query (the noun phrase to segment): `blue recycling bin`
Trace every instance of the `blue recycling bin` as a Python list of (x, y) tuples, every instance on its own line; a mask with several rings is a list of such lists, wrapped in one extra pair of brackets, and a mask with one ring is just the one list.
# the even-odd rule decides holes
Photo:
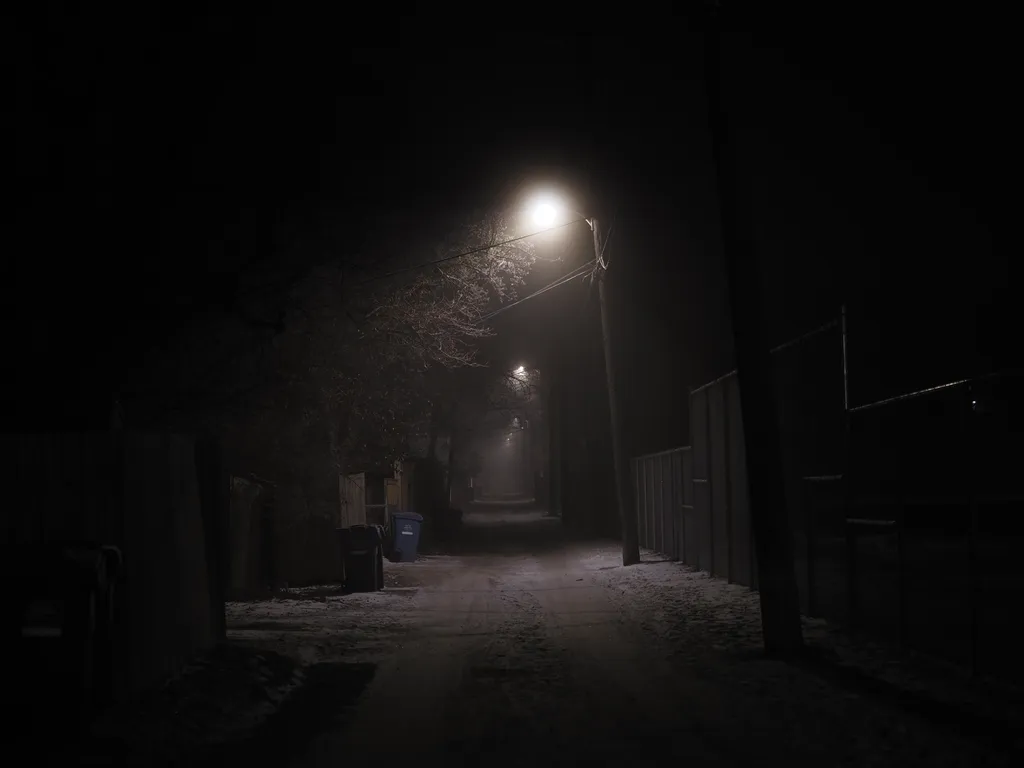
[(420, 537), (421, 527), (424, 518), (419, 514), (412, 512), (396, 512), (391, 515), (392, 543), (390, 558), (392, 562), (410, 562), (415, 561)]

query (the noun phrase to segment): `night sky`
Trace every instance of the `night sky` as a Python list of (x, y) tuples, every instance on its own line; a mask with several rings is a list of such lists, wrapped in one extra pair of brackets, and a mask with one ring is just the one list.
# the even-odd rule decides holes
[[(686, 11), (646, 5), (642, 19), (611, 11), (532, 19), (528, 8), (384, 18), (185, 17), (170, 10), (66, 12), (60, 4), (39, 4), (12, 41), (18, 61), (18, 235), (6, 261), (9, 346), (5, 375), (29, 407), (8, 416), (12, 424), (60, 422), (88, 410), (104, 414), (120, 373), (185, 322), (196, 307), (232, 304), (243, 274), (293, 272), (341, 249), (366, 257), (423, 247), (467, 212), (505, 206), (533, 183), (553, 180), (572, 191), (580, 206), (613, 223), (611, 282), (625, 398), (633, 403), (629, 441), (633, 450), (655, 450), (686, 442), (686, 391), (732, 368), (727, 292), (721, 262), (699, 30)], [(996, 257), (989, 230), (1000, 156), (1000, 71), (983, 22), (963, 17), (874, 15), (859, 5), (857, 17), (788, 6), (744, 21), (741, 32), (728, 35), (724, 90), (745, 176), (757, 202), (754, 216), (766, 293), (766, 333), (779, 342), (835, 316), (844, 301), (850, 306), (854, 397), (864, 400), (1009, 364), (997, 335), (1007, 313), (1006, 256)], [(522, 340), (544, 329), (525, 310), (500, 328)], [(642, 413), (640, 402), (660, 403), (657, 417)]]

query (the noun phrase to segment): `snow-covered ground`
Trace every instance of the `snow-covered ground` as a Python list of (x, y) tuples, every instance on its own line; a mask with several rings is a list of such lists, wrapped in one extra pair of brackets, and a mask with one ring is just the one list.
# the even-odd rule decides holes
[(226, 605), (227, 637), (233, 643), (269, 649), (296, 659), (302, 665), (338, 661), (350, 662), (375, 661), (398, 648), (414, 624), (413, 599), (420, 586), (442, 580), (461, 565), (456, 558), (440, 556), (421, 557), (414, 563), (385, 563), (385, 590), (378, 592), (345, 594), (340, 584), (280, 590), (271, 599), (231, 602)]
[[(277, 673), (265, 705), (250, 707), (249, 726), (269, 713), (309, 671), (338, 663), (369, 662), (376, 672), (345, 725), (328, 726), (310, 741), (289, 746), (290, 765), (303, 767), (441, 757), (460, 753), (493, 765), (565, 765), (590, 762), (656, 766), (670, 759), (692, 766), (749, 765), (766, 760), (810, 765), (963, 766), (1017, 764), (1001, 750), (959, 725), (945, 727), (893, 700), (820, 673), (818, 669), (764, 659), (761, 648), (758, 594), (645, 552), (642, 564), (623, 569), (618, 546), (554, 540), (562, 529), (536, 513), (495, 510), (491, 517), (467, 520), (472, 534), (459, 557), (437, 556), (385, 566), (386, 589), (380, 593), (343, 595), (337, 586), (284, 590), (270, 599), (228, 604), (228, 638), (240, 653), (270, 661), (288, 658), (295, 666)], [(834, 661), (892, 684), (989, 714), (1009, 712), (978, 684), (912, 658), (897, 658), (890, 649), (851, 639), (820, 621), (807, 621), (804, 634)]]
[(307, 670), (315, 664), (373, 662), (399, 648), (412, 623), (408, 606), (420, 583), (435, 581), (460, 564), (453, 558), (423, 558), (412, 564), (387, 564), (385, 591), (374, 593), (343, 594), (340, 584), (282, 590), (269, 599), (226, 603), (227, 645), (193, 661), (154, 692), (104, 713), (91, 729), (96, 744), (87, 748), (107, 757), (111, 748), (125, 765), (167, 765), (193, 761), (210, 747), (248, 738), (308, 683)]
[[(713, 683), (717, 695), (740, 707), (754, 703), (788, 715), (775, 724), (805, 738), (804, 720), (815, 720), (818, 735), (847, 750), (851, 762), (882, 754), (889, 760), (901, 755), (909, 764), (952, 765), (1000, 764), (987, 750), (985, 732), (1016, 735), (1017, 750), (1024, 746), (1024, 711), (1020, 691), (990, 681), (973, 679), (953, 667), (861, 638), (855, 638), (821, 620), (803, 619), (804, 638), (824, 660), (817, 670), (765, 658), (761, 652), (761, 624), (759, 595), (743, 586), (731, 584), (646, 551), (641, 565), (623, 569), (617, 548), (588, 551), (581, 560), (650, 641), (651, 650), (659, 649), (677, 674), (696, 677)], [(918, 715), (919, 710), (948, 719), (947, 729)], [(977, 721), (987, 730), (962, 739)]]
[[(749, 659), (761, 648), (761, 619), (758, 593), (677, 563), (667, 562), (663, 556), (645, 550), (641, 567), (622, 569), (617, 549), (594, 550), (585, 560), (588, 567), (602, 573), (601, 579), (625, 607), (637, 615), (644, 628), (666, 639), (676, 662), (728, 664), (730, 659)], [(985, 717), (1012, 717), (1024, 727), (1024, 712), (1019, 710), (1024, 693), (995, 680), (971, 678), (964, 670), (934, 659), (849, 634), (823, 620), (803, 618), (804, 640), (842, 668), (855, 670), (890, 687), (945, 704), (968, 708)], [(782, 665), (762, 661), (764, 669)]]
[[(557, 765), (598, 760), (658, 766), (669, 756), (692, 765), (749, 765), (762, 759), (820, 765), (918, 765), (961, 766), (1014, 764), (1008, 756), (964, 729), (944, 727), (894, 701), (838, 682), (809, 668), (766, 659), (761, 655), (758, 595), (647, 553), (641, 565), (621, 568), (618, 547), (576, 544), (534, 555), (519, 552), (464, 557), (456, 568), (436, 567), (409, 602), (402, 643), (386, 656), (349, 729), (322, 736), (296, 766), (332, 765), (342, 757), (389, 760), (462, 752), (503, 765)], [(926, 677), (913, 664), (896, 664), (887, 649), (850, 641), (820, 622), (807, 623), (807, 636), (847, 665), (883, 671), (893, 682), (921, 687)], [(395, 721), (404, 723), (402, 740), (388, 739)], [(945, 684), (946, 699), (961, 701), (955, 684)], [(415, 574), (419, 563), (401, 567)]]
[(268, 601), (230, 603), (227, 607), (228, 641), (269, 649), (291, 656), (304, 665), (342, 658), (362, 660), (377, 653), (386, 652), (402, 627), (401, 615), (397, 603), (408, 597), (410, 593), (401, 589), (373, 593), (329, 596), (302, 593), (276, 596)]

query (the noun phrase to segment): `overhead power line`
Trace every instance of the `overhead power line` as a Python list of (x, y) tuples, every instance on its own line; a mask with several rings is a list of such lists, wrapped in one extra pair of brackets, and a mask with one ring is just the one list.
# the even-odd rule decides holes
[(490, 249), (507, 245), (535, 236), (560, 229), (586, 220), (584, 219), (575, 219), (570, 221), (525, 235), (490, 244), (477, 247), (451, 255), (437, 259), (397, 269), (384, 273), (366, 278), (354, 284), (361, 285), (407, 272), (432, 266), (490, 250)]
[(534, 298), (555, 288), (584, 276), (590, 272), (592, 267), (596, 264), (596, 260), (592, 259), (584, 264), (536, 291), (513, 302), (503, 306), (496, 310), (480, 318), (480, 322), (484, 322), (530, 299)]

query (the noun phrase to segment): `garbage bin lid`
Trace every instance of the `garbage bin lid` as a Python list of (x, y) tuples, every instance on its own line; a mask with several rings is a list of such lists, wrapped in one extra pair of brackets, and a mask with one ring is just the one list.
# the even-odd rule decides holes
[(414, 512), (393, 512), (391, 516), (394, 519), (413, 520), (411, 521), (423, 522), (424, 519), (422, 515)]

